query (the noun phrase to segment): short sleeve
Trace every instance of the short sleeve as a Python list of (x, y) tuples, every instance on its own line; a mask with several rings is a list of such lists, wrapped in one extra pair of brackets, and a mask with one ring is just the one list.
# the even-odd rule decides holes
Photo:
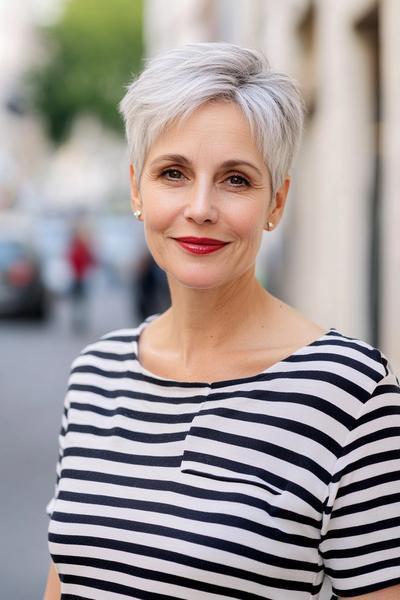
[(48, 503), (46, 507), (46, 513), (51, 517), (54, 508), (54, 504), (57, 497), (60, 478), (61, 476), (62, 463), (63, 453), (64, 455), (65, 440), (68, 429), (69, 396), (69, 391), (71, 379), (71, 375), (76, 359), (71, 365), (67, 391), (64, 399), (62, 416), (61, 421), (61, 426), (58, 438), (58, 456), (56, 464), (56, 479), (53, 496)]
[(331, 582), (333, 592), (341, 598), (369, 593), (400, 583), (400, 390), (399, 383), (390, 366), (383, 356), (383, 362), (386, 372), (362, 407), (354, 427), (351, 431), (336, 466), (325, 505), (320, 551), (326, 574)]

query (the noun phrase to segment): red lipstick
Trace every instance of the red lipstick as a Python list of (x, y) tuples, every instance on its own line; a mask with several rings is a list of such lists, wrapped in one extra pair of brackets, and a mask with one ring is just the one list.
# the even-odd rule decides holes
[(223, 241), (211, 238), (199, 237), (181, 237), (179, 238), (174, 238), (179, 244), (182, 247), (189, 252), (193, 254), (200, 255), (213, 253), (222, 248), (229, 243)]

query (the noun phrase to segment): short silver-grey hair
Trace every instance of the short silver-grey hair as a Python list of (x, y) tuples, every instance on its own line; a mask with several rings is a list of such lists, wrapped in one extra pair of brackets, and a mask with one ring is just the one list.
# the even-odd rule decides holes
[(242, 110), (247, 119), (258, 148), (270, 173), (273, 195), (280, 186), (289, 172), (301, 136), (304, 114), (304, 104), (296, 83), (285, 74), (272, 70), (265, 56), (259, 51), (224, 42), (208, 42), (204, 43), (190, 43), (168, 51), (147, 61), (145, 69), (127, 88), (127, 92), (120, 104), (120, 111), (124, 119), (130, 157), (139, 183), (147, 155), (151, 145), (162, 131), (170, 124), (185, 118), (204, 103), (217, 100), (235, 102)]

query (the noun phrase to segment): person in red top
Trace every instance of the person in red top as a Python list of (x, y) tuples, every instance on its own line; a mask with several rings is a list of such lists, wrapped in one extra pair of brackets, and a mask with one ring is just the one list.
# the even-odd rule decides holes
[(74, 330), (80, 331), (86, 328), (88, 320), (88, 311), (87, 282), (90, 271), (96, 264), (95, 258), (90, 246), (86, 233), (81, 228), (76, 228), (72, 234), (70, 245), (68, 252), (68, 261), (70, 266), (72, 277), (71, 293), (72, 303), (72, 326)]

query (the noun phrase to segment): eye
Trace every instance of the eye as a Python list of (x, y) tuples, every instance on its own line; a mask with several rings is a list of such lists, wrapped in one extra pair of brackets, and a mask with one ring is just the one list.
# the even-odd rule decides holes
[(161, 177), (171, 181), (180, 181), (183, 176), (181, 172), (177, 169), (170, 168), (165, 170), (161, 173)]
[(235, 187), (246, 187), (250, 186), (250, 182), (244, 177), (243, 176), (238, 174), (235, 174), (230, 176), (226, 179)]

